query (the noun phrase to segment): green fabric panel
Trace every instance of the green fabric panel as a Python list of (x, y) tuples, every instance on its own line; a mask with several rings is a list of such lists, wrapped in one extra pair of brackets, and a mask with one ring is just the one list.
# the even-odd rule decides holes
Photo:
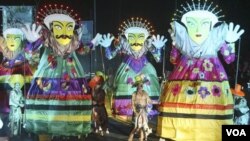
[(39, 121), (27, 121), (25, 126), (25, 130), (29, 132), (32, 132), (37, 134), (41, 134), (58, 135), (71, 136), (84, 135), (89, 134), (91, 131), (91, 122), (61, 122), (53, 121), (49, 122)]
[(130, 69), (126, 69), (130, 66), (126, 65), (128, 64), (122, 63), (118, 69), (115, 79), (114, 86), (116, 89), (115, 95), (118, 96), (128, 95), (132, 95), (133, 92), (137, 89), (130, 84), (127, 84), (128, 77), (129, 78), (135, 79), (135, 75), (136, 76), (142, 73), (143, 74), (149, 79), (150, 83), (150, 85), (145, 84), (144, 86), (144, 90), (148, 92), (149, 96), (159, 96), (160, 94), (160, 85), (158, 81), (158, 79), (155, 68), (153, 66), (151, 63), (147, 63), (141, 71), (142, 72), (140, 72), (136, 74), (130, 67)]
[(67, 59), (62, 59), (64, 58), (60, 56), (56, 56), (57, 66), (54, 68), (52, 68), (49, 64), (48, 60), (48, 56), (51, 54), (53, 54), (52, 49), (46, 47), (39, 63), (38, 69), (36, 71), (34, 75), (35, 79), (36, 77), (51, 78), (61, 78), (63, 73), (67, 72), (70, 76), (72, 78), (76, 77), (74, 76), (73, 75), (71, 69), (73, 68), (76, 70), (78, 79), (79, 78), (83, 78), (84, 76), (84, 72), (82, 66), (79, 61), (75, 52), (73, 52), (69, 55), (73, 58), (74, 63), (73, 67), (69, 62), (68, 64)]
[(56, 115), (91, 115), (92, 111), (93, 110), (88, 110), (82, 111), (84, 110), (78, 111), (80, 110), (62, 111), (46, 110), (25, 110), (25, 113), (28, 114), (34, 114), (34, 115), (38, 114), (41, 115), (39, 114), (44, 115), (53, 115), (51, 116)]
[(65, 100), (67, 101), (59, 100), (40, 100), (26, 99), (26, 104), (30, 104), (41, 105), (49, 105), (47, 104), (52, 105), (92, 105), (92, 101), (90, 100)]

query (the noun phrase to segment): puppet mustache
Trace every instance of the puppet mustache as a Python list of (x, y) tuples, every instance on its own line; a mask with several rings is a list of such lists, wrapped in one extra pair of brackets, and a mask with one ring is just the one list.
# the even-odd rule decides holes
[(66, 38), (71, 39), (72, 37), (73, 36), (63, 35), (56, 35), (56, 37), (55, 35), (56, 39), (60, 39), (60, 38), (64, 39), (68, 39)]
[(144, 44), (140, 43), (133, 43), (135, 44), (131, 44), (131, 46), (142, 46)]

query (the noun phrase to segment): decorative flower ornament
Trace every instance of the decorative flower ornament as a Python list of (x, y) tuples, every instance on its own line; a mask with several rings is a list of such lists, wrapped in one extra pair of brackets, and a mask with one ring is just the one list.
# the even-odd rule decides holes
[(205, 71), (207, 71), (211, 72), (213, 70), (213, 66), (215, 66), (209, 61), (211, 60), (205, 59), (203, 65), (203, 66), (205, 69)]
[(221, 95), (221, 88), (219, 86), (213, 85), (212, 88), (212, 92), (213, 96), (215, 96), (220, 97)]
[(185, 89), (185, 93), (188, 95), (194, 95), (196, 91), (194, 87), (190, 86), (189, 86)]
[(180, 93), (181, 89), (181, 85), (177, 83), (178, 84), (176, 84), (172, 87), (171, 91), (173, 94), (175, 96)]
[(198, 91), (198, 92), (200, 95), (202, 99), (203, 99), (210, 95), (210, 93), (207, 88), (208, 87), (201, 86), (199, 90)]
[(199, 73), (200, 69), (199, 71), (199, 68), (194, 68), (192, 72), (192, 73), (196, 74)]

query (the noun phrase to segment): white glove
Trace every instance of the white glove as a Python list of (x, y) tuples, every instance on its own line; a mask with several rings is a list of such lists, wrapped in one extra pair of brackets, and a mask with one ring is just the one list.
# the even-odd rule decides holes
[(100, 42), (100, 40), (102, 35), (98, 33), (97, 33), (95, 37), (91, 40), (91, 42), (93, 45), (94, 46), (98, 46)]
[(174, 47), (176, 43), (174, 42), (176, 41), (175, 36), (175, 29), (174, 22), (172, 22), (170, 23), (171, 29), (168, 30), (169, 33), (172, 39), (172, 45), (174, 45)]
[(101, 38), (100, 43), (100, 45), (104, 47), (105, 48), (109, 47), (111, 44), (114, 38), (115, 37), (110, 35), (112, 34), (108, 33), (107, 35), (103, 35), (103, 38)]
[(0, 117), (0, 130), (3, 126), (3, 123)]
[(80, 27), (77, 29), (78, 39), (80, 42), (83, 32), (83, 31), (82, 27)]
[[(231, 50), (230, 53), (235, 53), (235, 43), (231, 43), (227, 44)], [(224, 53), (224, 55), (226, 56), (228, 55), (225, 55), (226, 54), (228, 53)]]
[(230, 43), (232, 43), (238, 40), (240, 37), (244, 32), (244, 30), (242, 29), (239, 31), (240, 26), (238, 25), (237, 24), (233, 30), (234, 23), (233, 25), (232, 21), (229, 25), (229, 26), (226, 37), (226, 41)]
[(42, 27), (39, 25), (36, 29), (36, 24), (33, 24), (31, 28), (30, 24), (25, 24), (26, 28), (21, 28), (21, 29), (25, 35), (27, 40), (31, 43), (32, 43), (39, 39), (41, 36), (39, 33), (41, 31)]
[(167, 41), (167, 39), (163, 36), (160, 37), (160, 35), (157, 35), (157, 38), (154, 34), (152, 38), (153, 38), (152, 44), (158, 49), (161, 49), (165, 44)]

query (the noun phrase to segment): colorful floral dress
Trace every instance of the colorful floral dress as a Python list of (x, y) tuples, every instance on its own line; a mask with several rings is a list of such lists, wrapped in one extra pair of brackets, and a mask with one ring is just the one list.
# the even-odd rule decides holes
[[(123, 60), (119, 67), (118, 67), (114, 80), (114, 90), (113, 103), (112, 107), (114, 111), (113, 111), (115, 115), (127, 116), (131, 116), (133, 112), (132, 111), (131, 97), (133, 92), (137, 89), (136, 88), (132, 86), (134, 80), (133, 79), (140, 74), (144, 74), (148, 81), (144, 86), (144, 90), (149, 94), (150, 98), (154, 101), (158, 101), (160, 88), (156, 70), (155, 70), (154, 66), (150, 63), (146, 57), (147, 52), (150, 51), (153, 55), (156, 61), (160, 61), (161, 50), (160, 49), (156, 49), (150, 46), (146, 43), (147, 41), (145, 43), (142, 49), (138, 52), (134, 52), (130, 47), (130, 46), (126, 40), (122, 37), (121, 36), (120, 44), (117, 46), (115, 50), (111, 51), (111, 48), (107, 48), (106, 51), (106, 56), (109, 60), (116, 56), (117, 52), (123, 55)], [(149, 115), (156, 115), (157, 111), (155, 109), (150, 111)]]
[(35, 72), (33, 81), (27, 95), (25, 109), (26, 123), (25, 127), (28, 131), (40, 134), (44, 134), (70, 136), (87, 135), (91, 130), (91, 99), (92, 101), (90, 90), (88, 87), (82, 66), (79, 61), (76, 54), (79, 50), (79, 43), (77, 37), (74, 36), (70, 44), (71, 45), (63, 46), (59, 45), (52, 36), (44, 42), (40, 39), (34, 43), (30, 43), (26, 50), (32, 52), (40, 48), (43, 44), (44, 50), (36, 72)]
[(175, 64), (175, 67), (170, 75), (160, 99), (161, 103), (159, 108), (160, 112), (158, 119), (157, 132), (158, 135), (164, 138), (170, 138), (176, 140), (201, 140), (203, 141), (210, 140), (208, 141), (221, 140), (221, 125), (228, 124), (233, 124), (233, 97), (231, 93), (227, 75), (219, 58), (216, 52), (220, 51), (226, 63), (231, 63), (235, 57), (234, 53), (230, 53), (230, 49), (224, 41), (228, 25), (224, 23), (212, 29), (207, 39), (200, 45), (199, 45), (192, 41), (184, 27), (178, 23), (174, 22), (176, 35), (174, 40), (176, 44), (172, 49), (170, 58), (171, 62)]

